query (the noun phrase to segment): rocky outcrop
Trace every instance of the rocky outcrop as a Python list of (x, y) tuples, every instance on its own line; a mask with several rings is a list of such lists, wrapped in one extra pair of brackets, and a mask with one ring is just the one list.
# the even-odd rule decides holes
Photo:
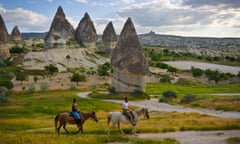
[(102, 39), (105, 49), (105, 52), (110, 55), (111, 55), (112, 51), (116, 46), (117, 42), (117, 36), (113, 26), (112, 22), (109, 22), (105, 29), (104, 28)]
[(116, 47), (113, 51), (111, 59), (112, 66), (113, 70), (112, 85), (118, 93), (119, 92), (131, 92), (135, 90), (135, 89), (139, 89), (144, 90), (145, 88), (145, 75), (148, 74), (149, 70), (148, 65), (146, 61), (140, 44), (138, 38), (135, 28), (130, 18), (128, 18), (122, 30)]
[(8, 41), (8, 34), (7, 29), (5, 25), (5, 23), (1, 15), (0, 16), (0, 43), (3, 44), (7, 43)]
[(10, 54), (9, 49), (7, 45), (8, 41), (8, 34), (7, 29), (5, 25), (5, 23), (1, 15), (0, 16), (0, 59), (3, 59), (10, 56)]
[(45, 48), (59, 48), (63, 47), (71, 41), (74, 40), (74, 29), (73, 27), (68, 21), (65, 17), (64, 11), (63, 10), (61, 6), (59, 6), (56, 13), (51, 25), (50, 29), (44, 40), (45, 42)]
[(75, 34), (75, 38), (77, 42), (83, 45), (88, 48), (96, 48), (97, 37), (96, 30), (92, 21), (89, 15), (87, 14), (89, 13), (85, 13), (84, 17), (81, 19), (76, 30)]
[(13, 29), (11, 33), (10, 39), (14, 41), (21, 41), (21, 34), (19, 30), (17, 24)]

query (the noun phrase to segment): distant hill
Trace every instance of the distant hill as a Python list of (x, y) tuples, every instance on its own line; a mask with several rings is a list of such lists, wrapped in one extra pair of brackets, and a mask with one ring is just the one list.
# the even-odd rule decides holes
[(201, 48), (218, 49), (235, 48), (240, 49), (240, 38), (221, 38), (201, 37), (186, 37), (170, 35), (164, 35), (156, 34), (155, 32), (151, 31), (151, 32), (144, 34), (140, 34), (139, 36), (139, 40), (142, 44), (147, 45), (159, 46), (163, 47), (176, 48)]
[(34, 38), (42, 38), (43, 39), (47, 33), (47, 32), (38, 33), (36, 32), (30, 32), (28, 33), (22, 33), (21, 36), (23, 39)]

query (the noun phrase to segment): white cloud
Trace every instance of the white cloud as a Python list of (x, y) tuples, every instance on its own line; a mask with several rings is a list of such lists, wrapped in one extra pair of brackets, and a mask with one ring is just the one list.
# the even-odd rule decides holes
[(76, 0), (77, 2), (82, 3), (88, 3), (88, 0)]
[[(221, 37), (225, 34), (230, 34), (230, 32), (235, 33), (231, 36), (237, 36), (237, 32), (234, 32), (234, 27), (239, 26), (239, 22), (240, 16), (239, 9), (229, 8), (223, 8), (221, 4), (220, 6), (206, 5), (199, 6), (194, 8), (188, 5), (184, 5), (183, 0), (154, 0), (147, 2), (134, 4), (124, 8), (120, 9), (118, 13), (121, 17), (125, 18), (127, 17), (131, 17), (137, 26), (137, 31), (141, 33), (146, 31), (146, 29), (156, 31), (160, 33), (167, 33), (171, 32), (172, 34), (181, 35), (215, 35)], [(235, 29), (235, 31), (240, 31)]]
[(0, 14), (2, 15), (6, 25), (7, 25), (10, 30), (7, 31), (11, 31), (13, 26), (18, 25), (20, 30), (21, 31), (47, 31), (49, 27), (49, 19), (43, 15), (39, 14), (29, 10), (21, 9), (23, 8), (18, 8), (11, 10), (4, 9), (3, 7), (0, 7)]
[(48, 2), (52, 2), (54, 0), (47, 0)]
[(135, 0), (121, 0), (121, 2), (128, 4), (135, 2)]

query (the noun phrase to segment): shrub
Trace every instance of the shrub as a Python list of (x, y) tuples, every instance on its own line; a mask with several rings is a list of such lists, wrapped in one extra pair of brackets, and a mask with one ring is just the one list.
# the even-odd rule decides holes
[(8, 89), (12, 89), (14, 85), (13, 84), (11, 80), (7, 79), (1, 79), (1, 76), (0, 79), (0, 86), (5, 87)]
[(202, 76), (202, 74), (205, 72), (199, 68), (196, 68), (192, 67), (191, 70), (193, 76), (195, 77)]
[(48, 83), (44, 82), (42, 83), (41, 84), (41, 90), (43, 91), (47, 90), (50, 86)]
[(9, 95), (9, 91), (6, 87), (0, 86), (0, 101), (3, 102), (7, 102), (8, 100)]
[(168, 69), (169, 66), (167, 66), (169, 65), (161, 62), (157, 62), (155, 66), (162, 69)]
[(31, 93), (35, 92), (35, 88), (36, 89), (34, 84), (32, 83), (29, 87), (28, 92)]
[(139, 88), (135, 88), (137, 89), (134, 89), (132, 93), (131, 94), (131, 95), (136, 96), (140, 96), (144, 94), (144, 92)]
[(196, 100), (196, 96), (191, 94), (186, 94), (181, 100), (180, 102), (183, 103), (189, 103)]
[(115, 87), (111, 87), (109, 88), (108, 89), (109, 93), (114, 94), (116, 94), (116, 90)]
[(76, 84), (72, 83), (70, 86), (71, 91), (72, 90), (76, 89), (77, 85), (76, 87)]
[(160, 82), (165, 83), (170, 83), (171, 78), (167, 75), (163, 75), (160, 79)]
[(163, 93), (163, 97), (166, 98), (177, 98), (177, 93), (173, 91), (169, 90), (164, 92)]

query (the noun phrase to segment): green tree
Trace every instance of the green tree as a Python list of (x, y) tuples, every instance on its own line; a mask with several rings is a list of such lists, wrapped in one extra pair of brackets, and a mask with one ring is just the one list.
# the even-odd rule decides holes
[(78, 84), (78, 83), (82, 81), (86, 81), (86, 76), (82, 74), (76, 73), (75, 72), (71, 78), (71, 79), (72, 82), (76, 82), (77, 86)]
[(110, 75), (109, 71), (111, 68), (111, 64), (108, 62), (107, 62), (102, 65), (98, 65), (98, 67), (97, 72), (99, 76), (109, 76)]
[(204, 72), (204, 71), (198, 68), (196, 68), (192, 67), (191, 70), (193, 76), (195, 77), (202, 76)]
[(57, 72), (58, 72), (58, 69), (55, 65), (51, 64), (49, 65), (44, 67), (45, 70), (48, 71), (49, 74), (52, 75)]

